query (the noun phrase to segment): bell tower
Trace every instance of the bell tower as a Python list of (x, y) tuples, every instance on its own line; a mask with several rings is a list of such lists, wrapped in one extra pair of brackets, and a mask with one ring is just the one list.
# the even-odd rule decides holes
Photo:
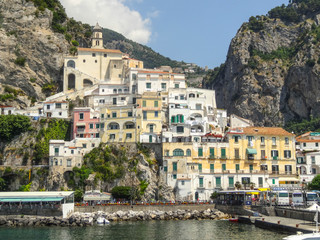
[(93, 29), (92, 41), (92, 45), (91, 48), (99, 49), (103, 49), (104, 48), (103, 46), (103, 42), (102, 27), (100, 27), (98, 23), (97, 23), (95, 27)]

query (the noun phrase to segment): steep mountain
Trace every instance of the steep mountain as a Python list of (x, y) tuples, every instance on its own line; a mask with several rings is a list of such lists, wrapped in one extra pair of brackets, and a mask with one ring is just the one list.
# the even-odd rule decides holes
[(311, 116), (319, 116), (320, 105), (319, 101), (320, 87), (319, 77), (320, 67), (320, 0), (292, 0), (288, 6), (283, 5), (273, 9), (265, 16), (250, 17), (249, 21), (243, 24), (231, 42), (225, 63), (210, 72), (204, 80), (203, 84), (206, 88), (215, 89), (218, 107), (227, 109), (229, 113), (234, 113), (240, 116), (251, 119), (258, 125), (272, 126), (279, 125), (294, 120), (307, 119)]
[[(66, 54), (76, 52), (76, 46), (89, 47), (91, 43), (92, 27), (67, 17), (64, 9), (59, 0), (0, 0), (0, 105), (12, 105), (18, 107), (25, 107), (30, 105), (37, 100), (43, 100), (47, 96), (61, 90), (63, 59)], [(145, 67), (152, 68), (164, 65), (169, 65), (173, 67), (182, 65), (181, 62), (174, 61), (155, 52), (150, 48), (127, 39), (120, 34), (108, 29), (104, 29), (105, 47), (108, 48), (119, 49), (133, 57), (145, 62)]]

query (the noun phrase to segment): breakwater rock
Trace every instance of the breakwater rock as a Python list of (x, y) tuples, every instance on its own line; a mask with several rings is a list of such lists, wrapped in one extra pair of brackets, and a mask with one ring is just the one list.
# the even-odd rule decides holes
[(119, 211), (112, 213), (108, 213), (100, 211), (91, 213), (82, 213), (76, 212), (71, 214), (68, 218), (56, 217), (25, 216), (0, 216), (0, 225), (5, 226), (86, 226), (95, 224), (97, 219), (100, 217), (104, 217), (106, 219), (110, 221), (135, 221), (158, 220), (180, 220), (197, 219), (195, 220), (208, 219), (217, 220), (230, 218), (231, 216), (220, 211), (215, 209), (208, 209), (203, 211), (191, 210), (184, 210), (170, 211), (166, 212), (157, 210), (141, 211)]

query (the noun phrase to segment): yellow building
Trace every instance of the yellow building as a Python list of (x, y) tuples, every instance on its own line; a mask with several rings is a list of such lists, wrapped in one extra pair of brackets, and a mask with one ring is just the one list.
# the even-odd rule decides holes
[(102, 142), (137, 142), (139, 139), (140, 133), (141, 117), (136, 115), (136, 109), (133, 105), (119, 106), (115, 105), (111, 105), (105, 107), (101, 109), (101, 123), (104, 125), (101, 128), (102, 132), (101, 136)]
[(141, 118), (141, 125), (139, 125), (140, 135), (140, 142), (158, 143), (161, 142), (162, 120), (162, 101), (161, 97), (158, 93), (154, 92), (146, 92), (138, 97), (137, 98), (137, 103), (136, 107), (137, 111), (137, 116)]

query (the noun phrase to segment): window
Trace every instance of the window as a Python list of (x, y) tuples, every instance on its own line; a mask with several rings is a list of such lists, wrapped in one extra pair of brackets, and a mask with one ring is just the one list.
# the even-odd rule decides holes
[(199, 178), (199, 186), (200, 188), (204, 187), (203, 182), (203, 178)]
[(85, 61), (87, 60), (83, 59), (83, 63), (87, 62)]
[(285, 144), (288, 145), (289, 143), (289, 138), (287, 137), (285, 137)]
[(292, 172), (292, 165), (285, 165), (285, 170), (286, 174), (291, 174)]
[(143, 100), (142, 105), (144, 107), (146, 107), (146, 100)]
[(132, 117), (133, 115), (134, 114), (130, 111), (129, 113), (128, 111), (128, 117)]
[(167, 166), (164, 166), (164, 171), (167, 172)]
[(104, 119), (104, 114), (101, 114), (101, 119)]
[(143, 120), (147, 120), (147, 111), (143, 111)]
[(189, 149), (186, 150), (186, 155), (189, 156), (191, 156), (191, 150)]
[(100, 126), (97, 122), (96, 124), (96, 128), (99, 129)]
[(261, 177), (259, 177), (258, 180), (259, 187), (263, 187), (263, 178)]
[(278, 174), (279, 172), (279, 166), (277, 165), (272, 165), (272, 173), (274, 174)]
[(239, 171), (240, 169), (240, 164), (236, 164), (235, 167), (236, 171)]
[(59, 116), (62, 116), (62, 112), (59, 112)]
[(74, 150), (71, 150), (71, 154), (74, 154)]
[(315, 156), (311, 156), (311, 163), (314, 164), (315, 164)]
[(199, 173), (202, 173), (202, 164), (198, 164), (198, 167)]
[(268, 169), (268, 165), (260, 165), (260, 170), (263, 171), (267, 171)]
[(237, 147), (235, 150), (234, 148), (235, 159), (240, 159), (239, 150)]
[(209, 152), (210, 150), (210, 158), (213, 159), (214, 158), (214, 154), (215, 152), (214, 148), (210, 147)]
[(121, 101), (125, 101), (126, 99), (126, 97), (121, 97), (121, 99), (120, 97)]
[(219, 188), (221, 187), (221, 177), (216, 177), (216, 187)]
[(177, 162), (174, 162), (172, 163), (173, 167), (173, 171), (177, 171)]
[(115, 139), (115, 134), (110, 134), (110, 139), (113, 140)]
[(253, 170), (253, 165), (251, 164), (250, 163), (249, 168), (250, 172), (254, 171)]
[(91, 147), (94, 148), (95, 146), (94, 142), (93, 144), (92, 142)]
[(303, 143), (303, 147), (306, 147), (306, 143)]
[(233, 177), (229, 177), (229, 188), (233, 188), (234, 186), (234, 178)]
[(154, 117), (158, 117), (158, 111), (155, 111), (154, 113)]
[(117, 113), (116, 112), (112, 112), (112, 118), (116, 118), (117, 117)]
[(265, 153), (265, 150), (261, 150), (261, 159), (266, 159), (267, 157)]
[(210, 173), (214, 173), (214, 164), (210, 164)]
[(174, 88), (179, 88), (179, 84), (174, 84)]
[(84, 113), (79, 113), (79, 120), (83, 120), (84, 118)]
[(312, 168), (312, 174), (316, 174), (316, 168)]
[(221, 148), (221, 158), (226, 158), (226, 149), (225, 148)]
[(150, 125), (149, 126), (149, 132), (152, 133), (154, 132), (154, 125), (152, 124)]
[(92, 57), (95, 57), (97, 55), (94, 53), (92, 53)]
[(173, 156), (184, 156), (184, 151), (181, 149), (175, 149), (173, 152)]
[(165, 150), (165, 156), (169, 156), (169, 150)]
[(146, 87), (147, 89), (151, 89), (151, 83), (146, 83)]
[(291, 151), (289, 150), (284, 150), (284, 158), (291, 158)]
[(113, 105), (117, 105), (117, 98), (113, 98)]
[(177, 133), (183, 133), (184, 131), (184, 127), (182, 126), (177, 126)]
[(175, 100), (178, 100), (179, 97), (177, 96), (175, 96)]
[(222, 164), (222, 170), (225, 171), (226, 171), (226, 164)]
[(278, 160), (278, 150), (271, 150), (271, 156), (273, 159), (274, 160)]
[(107, 56), (107, 54), (104, 54), (105, 59)]
[(250, 177), (242, 177), (241, 181), (243, 185), (250, 184)]
[(47, 110), (50, 110), (50, 105), (47, 105)]
[(265, 145), (265, 137), (261, 137), (260, 139), (261, 141), (261, 145)]
[(319, 144), (317, 143), (315, 143), (315, 145), (317, 148)]
[(173, 174), (173, 179), (177, 179), (177, 175), (175, 174)]
[(239, 143), (239, 136), (234, 136), (234, 143)]
[(56, 103), (55, 105), (57, 109), (61, 109), (61, 103)]
[(184, 95), (180, 95), (180, 100), (184, 100)]
[(89, 128), (92, 129), (93, 129), (94, 124), (90, 123), (92, 124), (89, 124)]
[(276, 137), (272, 137), (272, 145), (274, 145), (275, 147), (276, 143)]
[(203, 155), (203, 148), (198, 148), (198, 157), (202, 157)]
[(104, 129), (104, 123), (101, 123), (101, 129)]
[(248, 146), (251, 146), (252, 148), (253, 144), (253, 136), (247, 136), (248, 142)]
[(202, 104), (196, 104), (196, 110), (201, 110), (202, 108)]
[(158, 107), (158, 101), (154, 101), (154, 107)]
[(161, 86), (162, 90), (166, 90), (166, 83), (161, 83)]
[(95, 63), (97, 63), (97, 60), (95, 60)]
[(58, 156), (59, 154), (59, 148), (55, 148), (55, 156)]
[(126, 133), (126, 139), (131, 139), (132, 137), (132, 133)]
[(71, 167), (71, 159), (67, 159), (67, 167)]

